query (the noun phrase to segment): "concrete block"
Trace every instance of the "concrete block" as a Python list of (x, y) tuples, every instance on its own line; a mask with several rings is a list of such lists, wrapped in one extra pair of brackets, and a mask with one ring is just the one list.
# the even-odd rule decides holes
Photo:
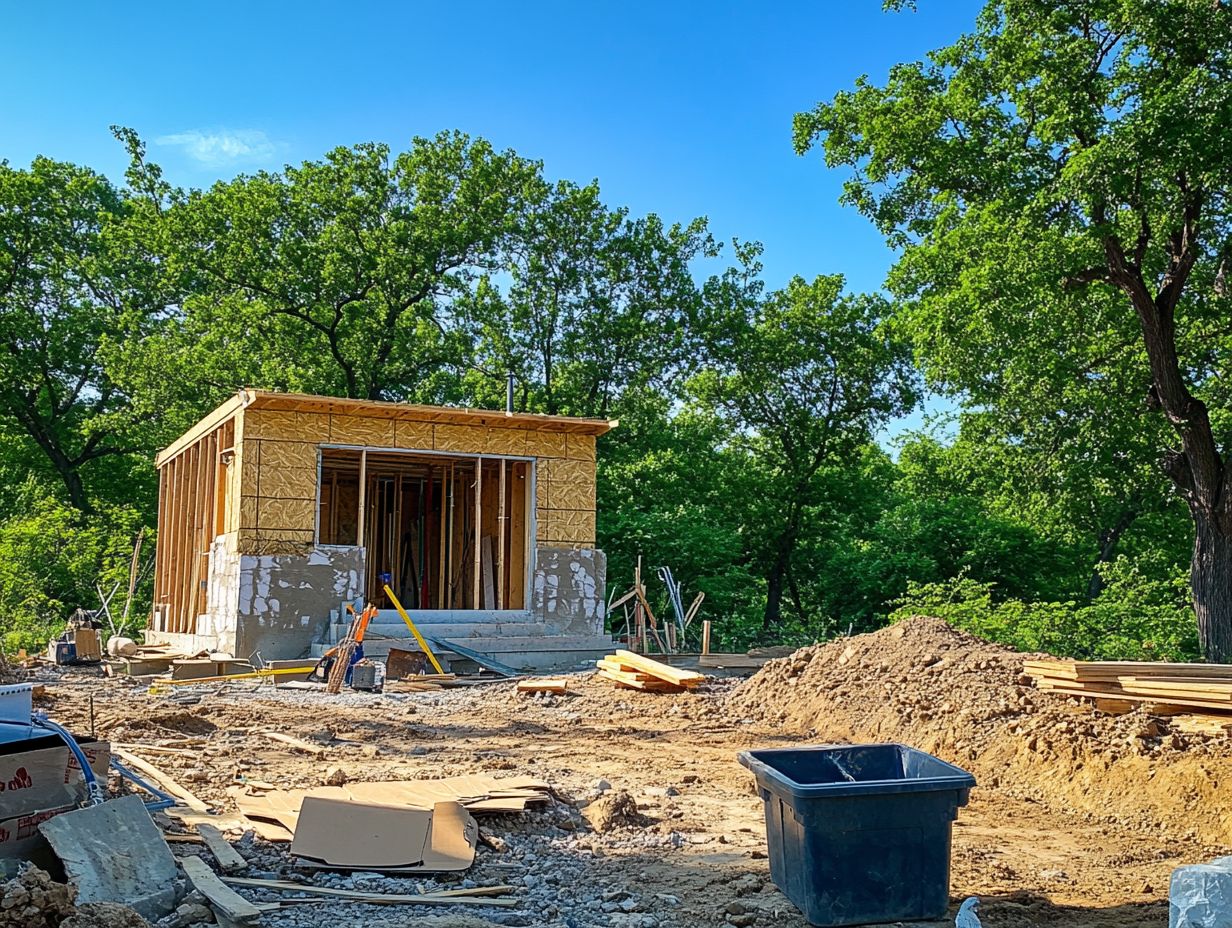
[(139, 796), (134, 794), (107, 801), (101, 805), (64, 813), (42, 823), (38, 826), (63, 864), (70, 883), (77, 889), (77, 902), (119, 902), (129, 906), (152, 923), (170, 913), (175, 905), (175, 883), (178, 873), (174, 857)]

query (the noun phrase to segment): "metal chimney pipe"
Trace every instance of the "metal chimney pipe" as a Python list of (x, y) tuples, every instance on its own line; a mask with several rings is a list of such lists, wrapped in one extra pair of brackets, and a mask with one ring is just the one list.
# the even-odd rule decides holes
[(514, 402), (515, 376), (513, 372), (509, 372), (507, 376), (506, 407), (506, 414), (512, 414), (514, 410)]

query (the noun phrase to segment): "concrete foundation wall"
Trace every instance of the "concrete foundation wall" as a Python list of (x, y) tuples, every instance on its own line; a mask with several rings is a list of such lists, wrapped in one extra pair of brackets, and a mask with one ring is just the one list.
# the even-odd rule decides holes
[(259, 650), (264, 659), (291, 659), (309, 655), (312, 641), (329, 621), (330, 612), (341, 602), (357, 599), (361, 594), (364, 572), (364, 549), (357, 547), (315, 547), (306, 555), (239, 555), (238, 580), (234, 625), (236, 632), (236, 656), (245, 658)]
[(567, 548), (540, 546), (536, 549), (536, 562), (532, 583), (532, 613), (540, 620), (569, 635), (597, 635), (603, 632), (605, 614), (606, 554), (597, 548)]

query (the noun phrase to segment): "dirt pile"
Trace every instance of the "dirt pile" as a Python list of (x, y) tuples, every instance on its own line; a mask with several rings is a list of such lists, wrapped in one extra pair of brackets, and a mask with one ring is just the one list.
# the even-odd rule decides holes
[(1092, 703), (1040, 692), (1022, 671), (1024, 655), (957, 630), (937, 618), (915, 617), (870, 634), (807, 647), (768, 664), (732, 692), (725, 704), (730, 716), (797, 732), (812, 741), (900, 741), (971, 769), (985, 786), (1000, 786), (1014, 794), (1112, 819), (1170, 822), (1222, 844), (1232, 820), (1232, 800), (1219, 792), (1217, 771), (1232, 759), (1228, 738), (1209, 739), (1170, 732), (1166, 719), (1150, 717), (1141, 711), (1115, 716), (1097, 712)]

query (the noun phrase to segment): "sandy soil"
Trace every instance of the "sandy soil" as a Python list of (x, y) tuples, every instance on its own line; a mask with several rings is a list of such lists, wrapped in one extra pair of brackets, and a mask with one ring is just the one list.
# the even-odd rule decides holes
[[(194, 687), (201, 702), (184, 707), (131, 686), (73, 674), (51, 685), (45, 710), (80, 731), (88, 728), (92, 698), (96, 731), (123, 743), (172, 744), (188, 735), (207, 739), (197, 753), (145, 755), (224, 813), (234, 811), (224, 790), (245, 776), (287, 787), (321, 784), (330, 767), (341, 766), (353, 780), (432, 777), (472, 772), (537, 775), (550, 781), (565, 801), (586, 802), (600, 778), (632, 795), (649, 823), (573, 837), (569, 847), (586, 852), (597, 885), (572, 888), (588, 897), (617, 885), (635, 890), (663, 925), (721, 925), (733, 913), (741, 924), (802, 926), (806, 923), (769, 881), (761, 803), (735, 754), (745, 748), (880, 737), (908, 741), (963, 764), (981, 779), (955, 827), (951, 894), (955, 905), (970, 894), (983, 897), (982, 922), (991, 928), (1042, 925), (1109, 928), (1166, 924), (1168, 876), (1173, 867), (1232, 852), (1219, 842), (1226, 811), (1209, 809), (1189, 819), (1179, 810), (1206, 805), (1207, 789), (1183, 788), (1199, 766), (1216, 786), (1232, 755), (1226, 743), (1206, 741), (1174, 747), (1165, 732), (1146, 748), (1131, 735), (1143, 720), (1098, 718), (1088, 706), (1031, 691), (1036, 714), (1007, 716), (988, 737), (936, 736), (947, 725), (917, 722), (919, 734), (885, 725), (884, 708), (850, 692), (831, 729), (816, 711), (805, 712), (806, 725), (773, 708), (753, 718), (749, 696), (761, 690), (759, 705), (803, 706), (815, 688), (768, 696), (770, 684), (793, 664), (776, 661), (750, 682), (717, 681), (680, 696), (622, 691), (588, 673), (572, 678), (568, 697), (517, 697), (511, 684), (393, 696), (311, 694), (256, 686)], [(270, 728), (311, 739), (326, 739), (326, 759), (304, 756), (257, 734)], [(987, 671), (1011, 691), (1021, 689), (1013, 659), (997, 656)], [(488, 865), (507, 878), (498, 853), (485, 851), (470, 876), (481, 879)], [(486, 832), (516, 834), (527, 826), (506, 818), (481, 822)], [(1027, 750), (1038, 725), (1061, 734)], [(854, 639), (858, 648), (886, 652), (875, 640)], [(1114, 747), (1123, 728), (1132, 732), (1120, 749)]]

